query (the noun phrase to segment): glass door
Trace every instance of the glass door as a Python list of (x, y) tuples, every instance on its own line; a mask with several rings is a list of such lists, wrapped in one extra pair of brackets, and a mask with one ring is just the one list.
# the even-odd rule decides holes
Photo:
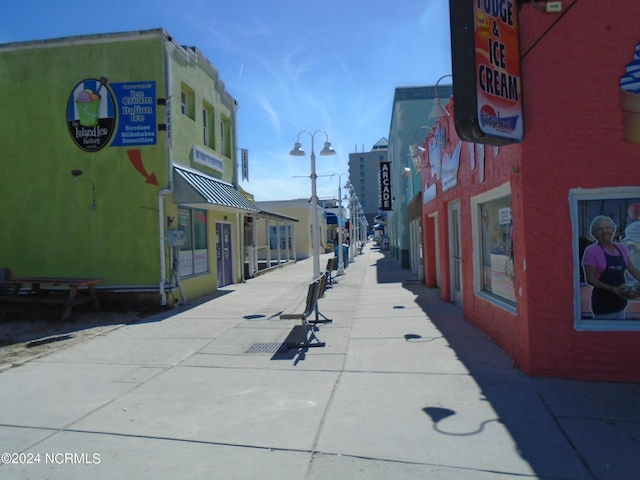
[(217, 222), (216, 225), (216, 247), (217, 269), (218, 287), (222, 287), (233, 283), (233, 274), (232, 269), (233, 263), (232, 258), (232, 245), (231, 224)]

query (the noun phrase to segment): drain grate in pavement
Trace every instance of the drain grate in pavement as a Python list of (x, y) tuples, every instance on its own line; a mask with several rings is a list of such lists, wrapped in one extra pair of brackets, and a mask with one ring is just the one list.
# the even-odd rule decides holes
[(272, 342), (270, 343), (256, 343), (251, 346), (245, 353), (282, 353), (287, 350), (287, 346), (288, 345), (276, 342)]

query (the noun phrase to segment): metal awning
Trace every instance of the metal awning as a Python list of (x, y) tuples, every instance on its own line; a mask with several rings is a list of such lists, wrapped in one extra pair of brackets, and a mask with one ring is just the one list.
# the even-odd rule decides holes
[(181, 166), (174, 165), (173, 171), (174, 185), (174, 203), (199, 208), (210, 208), (214, 205), (217, 210), (229, 211), (237, 213), (260, 213), (260, 209), (229, 183), (223, 181)]
[(278, 221), (293, 222), (297, 223), (300, 221), (296, 218), (292, 217), (278, 213), (261, 210), (260, 212), (255, 214), (250, 215), (259, 218), (263, 218)]

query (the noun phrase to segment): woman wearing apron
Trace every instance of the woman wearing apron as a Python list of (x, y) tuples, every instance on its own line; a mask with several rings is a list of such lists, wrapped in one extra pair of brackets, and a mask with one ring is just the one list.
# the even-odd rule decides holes
[(591, 297), (591, 308), (595, 319), (624, 319), (628, 301), (623, 288), (626, 281), (624, 272), (628, 271), (636, 280), (640, 281), (640, 272), (630, 260), (629, 253), (623, 244), (614, 242), (613, 238), (617, 228), (612, 219), (606, 216), (596, 216), (592, 221), (590, 230), (592, 238), (597, 241), (585, 249), (582, 263), (587, 283), (593, 287)]

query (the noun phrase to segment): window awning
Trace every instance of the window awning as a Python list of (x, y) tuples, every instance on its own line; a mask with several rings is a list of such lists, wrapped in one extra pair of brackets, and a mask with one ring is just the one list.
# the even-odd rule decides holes
[(293, 223), (293, 222), (297, 223), (300, 221), (296, 218), (277, 213), (262, 210), (256, 214), (250, 214), (257, 218), (263, 218), (271, 220), (288, 222)]
[(229, 183), (214, 178), (174, 164), (173, 172), (174, 184), (174, 203), (199, 208), (210, 208), (214, 205), (216, 210), (228, 211), (238, 213), (260, 213), (260, 209)]
[[(324, 213), (324, 217), (327, 225), (337, 225), (340, 223), (338, 219), (338, 215), (334, 213), (325, 211)], [(346, 219), (342, 219), (342, 226), (344, 227), (346, 224)]]

